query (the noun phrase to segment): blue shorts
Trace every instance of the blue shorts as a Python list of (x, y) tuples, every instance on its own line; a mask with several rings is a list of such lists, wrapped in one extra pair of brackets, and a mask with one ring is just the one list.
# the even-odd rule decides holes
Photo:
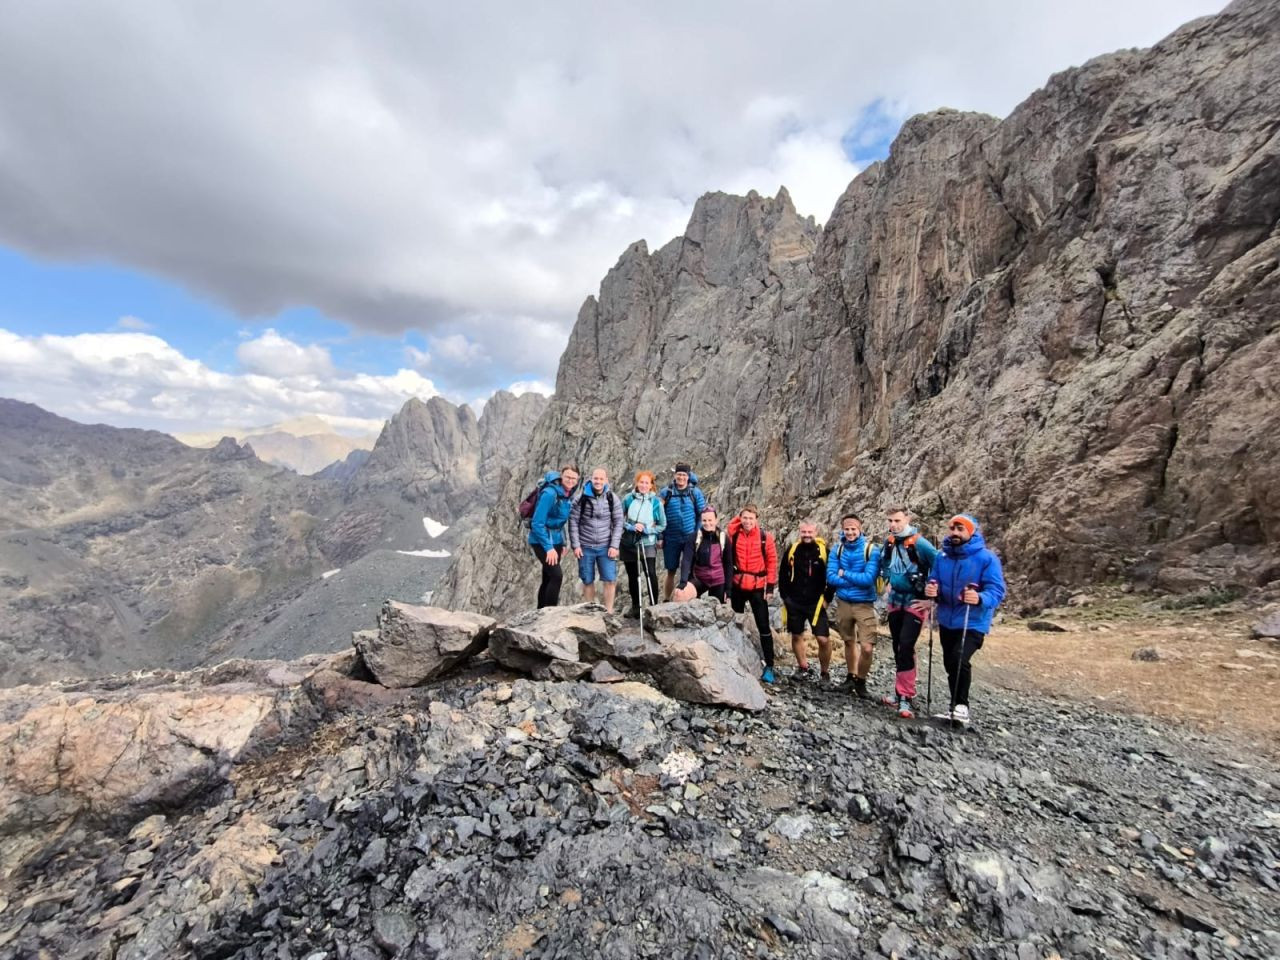
[(664, 569), (669, 572), (679, 570), (683, 551), (685, 544), (696, 536), (696, 534), (665, 536), (663, 548)]
[(582, 546), (582, 556), (578, 559), (579, 575), (584, 585), (592, 584), (595, 580), (598, 568), (600, 580), (607, 583), (616, 582), (617, 578), (617, 561), (608, 557), (608, 546), (592, 547)]

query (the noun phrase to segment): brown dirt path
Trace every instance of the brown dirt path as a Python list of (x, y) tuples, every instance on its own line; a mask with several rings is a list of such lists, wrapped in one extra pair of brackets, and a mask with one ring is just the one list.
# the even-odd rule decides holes
[[(1030, 621), (1010, 616), (997, 623), (975, 661), (975, 680), (1022, 691), (1038, 691), (1056, 697), (1092, 702), (1103, 709), (1149, 715), (1195, 726), (1238, 743), (1242, 751), (1260, 751), (1280, 758), (1280, 641), (1252, 639), (1249, 627), (1262, 615), (1259, 607), (1234, 602), (1216, 609), (1166, 610), (1136, 597), (1121, 595), (1090, 600), (1079, 607), (1048, 610), (1035, 619), (1063, 626), (1064, 633), (1029, 630)], [(775, 641), (781, 664), (793, 665), (788, 636), (778, 635)], [(833, 676), (843, 677), (842, 645), (836, 638)], [(886, 636), (877, 643), (876, 660), (891, 657)], [(1137, 650), (1154, 650), (1158, 660), (1133, 659)], [(809, 638), (811, 656), (816, 657), (816, 644)]]

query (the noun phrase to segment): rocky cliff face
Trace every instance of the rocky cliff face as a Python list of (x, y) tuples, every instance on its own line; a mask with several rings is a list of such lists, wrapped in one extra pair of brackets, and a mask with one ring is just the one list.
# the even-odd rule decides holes
[(888, 156), (853, 180), (822, 231), (797, 216), (784, 189), (775, 199), (710, 195), (697, 203), (686, 234), (651, 254), (642, 242), (628, 249), (582, 309), (559, 371), (556, 396), (532, 437), (529, 460), (507, 486), (485, 528), (463, 549), (441, 587), (443, 601), (479, 609), (511, 609), (527, 598), (529, 569), (513, 506), (538, 471), (567, 457), (621, 473), (690, 458), (722, 508), (760, 500), (767, 524), (789, 525), (805, 513), (833, 523), (847, 507), (875, 515), (891, 502), (907, 501), (931, 523), (960, 508), (978, 512), (1027, 603), (1092, 579), (1127, 579), (1177, 590), (1217, 582), (1253, 584), (1279, 577), (1280, 338), (1275, 327), (1280, 285), (1280, 96), (1264, 81), (1280, 72), (1280, 10), (1253, 0), (1186, 26), (1150, 50), (1113, 54), (1055, 76), (1004, 120), (943, 110), (907, 122)]

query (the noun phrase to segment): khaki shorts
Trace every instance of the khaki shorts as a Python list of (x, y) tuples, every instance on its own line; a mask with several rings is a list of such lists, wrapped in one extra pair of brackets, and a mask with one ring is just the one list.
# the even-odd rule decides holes
[(861, 643), (874, 643), (877, 633), (878, 619), (872, 603), (852, 603), (844, 601), (837, 601), (834, 622), (841, 639), (847, 642), (854, 641)]

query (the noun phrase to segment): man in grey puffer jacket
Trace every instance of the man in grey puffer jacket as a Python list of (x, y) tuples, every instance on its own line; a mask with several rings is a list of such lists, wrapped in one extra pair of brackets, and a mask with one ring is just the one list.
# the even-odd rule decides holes
[(584, 585), (583, 598), (589, 602), (596, 600), (595, 579), (597, 572), (603, 584), (603, 605), (612, 614), (616, 595), (617, 563), (624, 516), (620, 500), (609, 487), (605, 468), (597, 467), (593, 471), (589, 482), (571, 510), (568, 524), (570, 545), (579, 564), (579, 573)]

